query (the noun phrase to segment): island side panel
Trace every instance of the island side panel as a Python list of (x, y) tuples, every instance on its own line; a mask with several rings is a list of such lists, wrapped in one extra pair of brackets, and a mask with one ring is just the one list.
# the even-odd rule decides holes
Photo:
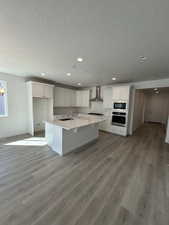
[(63, 155), (62, 146), (63, 129), (63, 128), (60, 127), (47, 122), (45, 124), (45, 136), (47, 143), (52, 149), (52, 150), (56, 152), (60, 155), (62, 156)]
[(63, 155), (64, 155), (86, 144), (92, 142), (92, 141), (97, 139), (99, 135), (98, 126), (98, 124), (94, 124), (96, 125), (92, 125), (78, 128), (78, 129), (67, 130), (63, 129), (63, 147), (62, 145)]

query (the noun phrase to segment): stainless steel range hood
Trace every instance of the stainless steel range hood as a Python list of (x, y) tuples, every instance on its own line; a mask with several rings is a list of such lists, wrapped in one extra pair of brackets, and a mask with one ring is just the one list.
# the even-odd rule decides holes
[(101, 97), (101, 86), (96, 86), (96, 97), (91, 99), (90, 100), (90, 101), (97, 102), (103, 102), (103, 99)]

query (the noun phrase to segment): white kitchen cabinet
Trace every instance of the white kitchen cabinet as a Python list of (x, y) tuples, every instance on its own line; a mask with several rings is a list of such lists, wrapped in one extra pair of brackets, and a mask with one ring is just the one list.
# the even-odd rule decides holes
[(107, 109), (106, 111), (105, 109), (104, 115), (106, 119), (106, 120), (99, 124), (99, 129), (107, 132), (112, 132), (112, 110), (111, 109)]
[(66, 94), (66, 89), (64, 88), (59, 87), (55, 87), (54, 92), (54, 106), (57, 107), (65, 107), (67, 103), (66, 95), (67, 93)]
[(99, 125), (99, 129), (107, 132), (112, 132), (111, 128), (112, 130), (111, 119), (113, 117), (109, 116), (105, 116), (106, 120), (100, 123)]
[(51, 85), (35, 82), (31, 82), (32, 88), (32, 95), (33, 97), (42, 98), (53, 98), (53, 85)]
[(76, 105), (77, 107), (81, 107), (82, 103), (82, 91), (78, 90), (80, 91), (76, 91)]
[(112, 87), (104, 87), (103, 90), (103, 104), (104, 108), (112, 108), (113, 101), (112, 96)]
[(75, 107), (76, 105), (76, 90), (65, 88), (59, 87), (55, 87), (54, 94), (54, 106), (57, 107)]
[(53, 120), (53, 89), (54, 85), (29, 81), (28, 81), (26, 85), (27, 85), (28, 108), (28, 132), (32, 135), (34, 135), (35, 131), (43, 130), (44, 129), (44, 125), (43, 121), (46, 120)]
[(76, 91), (75, 90), (71, 90), (70, 92), (71, 100), (71, 105), (72, 107), (76, 107)]
[(44, 94), (45, 98), (53, 98), (53, 85), (51, 88), (51, 85), (46, 85), (45, 83), (44, 88)]
[(44, 92), (43, 85), (39, 83), (32, 83), (32, 96), (34, 97), (43, 98)]
[(76, 106), (79, 107), (89, 107), (89, 94), (90, 94), (89, 90), (80, 90), (76, 91)]
[(89, 107), (89, 90), (75, 90), (66, 88), (56, 87), (55, 86), (54, 97), (54, 106), (57, 107)]
[(127, 136), (127, 128), (125, 127), (118, 126), (112, 125), (111, 129), (113, 134), (115, 134), (123, 136)]
[(130, 87), (128, 86), (118, 86), (116, 87), (112, 87), (112, 99), (115, 100), (128, 100), (129, 98), (129, 93)]
[(82, 107), (89, 107), (89, 90), (83, 90), (82, 93)]

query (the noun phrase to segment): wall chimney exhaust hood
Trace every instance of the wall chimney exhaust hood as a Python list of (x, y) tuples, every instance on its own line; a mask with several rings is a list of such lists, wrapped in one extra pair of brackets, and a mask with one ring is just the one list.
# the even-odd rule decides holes
[(90, 100), (90, 101), (97, 102), (103, 102), (103, 99), (101, 97), (101, 86), (96, 86), (96, 97), (91, 99)]

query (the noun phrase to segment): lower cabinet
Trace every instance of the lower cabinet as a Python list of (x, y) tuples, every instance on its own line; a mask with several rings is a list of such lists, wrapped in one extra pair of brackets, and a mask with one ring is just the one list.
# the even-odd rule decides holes
[(112, 119), (111, 110), (109, 110), (106, 112), (105, 113), (106, 120), (99, 124), (99, 129), (103, 131), (110, 132), (110, 133), (124, 136), (127, 136), (127, 127), (118, 126), (112, 125)]
[(111, 118), (107, 118), (107, 120), (99, 124), (99, 129), (103, 131), (110, 132), (110, 133), (119, 135), (123, 136), (127, 136), (127, 128), (125, 127), (115, 126), (111, 124)]
[(106, 120), (100, 123), (99, 125), (99, 129), (104, 131), (111, 132), (111, 126), (112, 128), (111, 121), (111, 117), (106, 117)]
[(127, 128), (126, 127), (116, 126), (112, 125), (112, 133), (123, 136), (127, 136)]

